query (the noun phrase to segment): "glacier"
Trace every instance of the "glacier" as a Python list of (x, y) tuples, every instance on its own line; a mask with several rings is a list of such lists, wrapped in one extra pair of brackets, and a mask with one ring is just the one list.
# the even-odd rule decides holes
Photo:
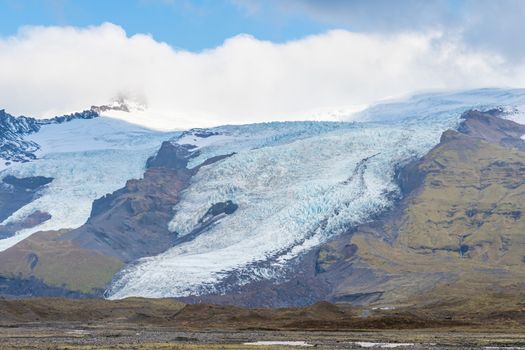
[[(193, 295), (222, 292), (220, 283), (233, 274), (237, 275), (236, 285), (255, 279), (277, 276), (286, 263), (303, 252), (365, 220), (391, 206), (399, 191), (394, 180), (395, 166), (406, 160), (421, 156), (437, 143), (443, 130), (457, 125), (458, 117), (429, 121), (415, 120), (411, 122), (371, 123), (356, 123), (347, 125), (309, 137), (254, 149), (237, 150), (236, 154), (216, 164), (202, 168), (192, 180), (190, 187), (183, 193), (181, 201), (175, 208), (175, 216), (170, 224), (170, 229), (182, 236), (190, 233), (198, 221), (214, 203), (230, 200), (238, 205), (237, 211), (221, 220), (191, 241), (180, 244), (157, 256), (142, 259), (128, 267), (120, 274), (108, 294), (111, 299), (131, 296), (160, 297)], [(246, 133), (251, 134), (250, 126), (246, 126)]]
[(116, 277), (105, 295), (112, 300), (133, 296), (152, 297), (178, 297), (227, 292), (230, 288), (260, 279), (279, 278), (290, 262), (306, 251), (390, 208), (401, 194), (395, 180), (396, 167), (412, 159), (421, 157), (437, 144), (443, 131), (458, 126), (462, 112), (472, 108), (485, 109), (503, 107), (510, 119), (525, 103), (525, 90), (480, 89), (475, 91), (419, 95), (403, 102), (387, 102), (370, 108), (358, 116), (359, 122), (345, 123), (312, 122), (286, 123), (272, 123), (193, 130), (175, 138), (174, 142), (193, 145), (198, 152), (190, 165), (195, 166), (211, 156), (235, 153), (228, 158), (200, 169), (174, 209), (176, 213), (168, 228), (182, 237), (190, 233), (213, 204), (230, 200), (239, 206), (233, 214), (223, 217), (201, 234), (158, 255), (141, 259), (125, 267)]
[(43, 125), (38, 132), (25, 137), (27, 141), (37, 144), (40, 148), (36, 152), (38, 159), (30, 162), (16, 163), (0, 172), (0, 177), (11, 175), (18, 177), (45, 176), (55, 179), (41, 191), (39, 198), (21, 208), (5, 220), (2, 224), (18, 221), (38, 210), (51, 214), (51, 219), (32, 228), (19, 231), (13, 236), (0, 240), (0, 252), (7, 249), (38, 231), (76, 228), (82, 225), (89, 217), (93, 201), (124, 186), (128, 179), (142, 177), (147, 158), (155, 153), (162, 141), (181, 133), (167, 133), (154, 131), (122, 121), (106, 117), (100, 117), (92, 119), (73, 120), (66, 123)]

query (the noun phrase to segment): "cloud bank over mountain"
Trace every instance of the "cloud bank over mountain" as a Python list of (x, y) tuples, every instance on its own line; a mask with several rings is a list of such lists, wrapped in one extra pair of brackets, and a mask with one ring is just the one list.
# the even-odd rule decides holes
[(221, 46), (199, 52), (178, 50), (147, 35), (128, 36), (122, 27), (111, 23), (105, 23), (99, 26), (83, 27), (24, 27), (14, 36), (0, 38), (0, 105), (12, 113), (46, 116), (81, 110), (93, 104), (107, 103), (119, 96), (129, 96), (147, 104), (153, 112), (148, 118), (160, 118), (154, 123), (144, 118), (136, 121), (142, 124), (170, 128), (277, 120), (336, 119), (377, 100), (406, 95), (417, 91), (433, 89), (458, 89), (491, 86), (523, 86), (525, 82), (525, 61), (518, 56), (512, 57), (490, 46), (473, 48), (461, 33), (452, 34), (445, 30), (382, 32), (354, 32), (347, 30), (335, 30), (279, 44), (260, 40), (246, 34), (227, 39)]

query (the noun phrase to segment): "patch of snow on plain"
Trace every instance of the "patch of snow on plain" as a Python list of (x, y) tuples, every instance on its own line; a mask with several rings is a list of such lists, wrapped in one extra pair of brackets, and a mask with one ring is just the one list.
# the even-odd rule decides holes
[(264, 346), (287, 346), (306, 347), (311, 347), (315, 346), (304, 341), (257, 341), (255, 342), (249, 342), (243, 343), (243, 345)]
[(413, 343), (393, 343), (373, 342), (366, 342), (362, 341), (360, 342), (356, 342), (352, 343), (355, 344), (361, 347), (366, 348), (390, 348), (407, 347), (411, 347), (416, 345)]

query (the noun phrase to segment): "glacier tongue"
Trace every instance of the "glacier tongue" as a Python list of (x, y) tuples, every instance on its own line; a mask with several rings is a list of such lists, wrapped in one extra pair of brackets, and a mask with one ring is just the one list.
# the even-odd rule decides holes
[[(194, 239), (180, 244), (157, 256), (141, 259), (121, 272), (108, 293), (110, 298), (122, 298), (131, 296), (160, 297), (182, 296), (224, 291), (226, 278), (235, 277), (240, 285), (251, 279), (268, 278), (277, 275), (283, 264), (310, 248), (387, 208), (392, 204), (393, 194), (400, 194), (393, 178), (396, 164), (424, 154), (438, 142), (443, 130), (457, 125), (459, 115), (396, 122), (340, 124), (334, 123), (305, 123), (244, 126), (236, 131), (236, 142), (219, 134), (205, 136), (210, 139), (196, 145), (205, 157), (219, 153), (237, 152), (233, 156), (212, 165), (201, 168), (175, 208), (176, 214), (169, 228), (183, 236), (191, 232), (201, 218), (213, 204), (230, 200), (238, 205), (237, 211), (223, 218)], [(258, 135), (270, 133), (272, 137), (253, 143)], [(243, 134), (253, 136), (250, 142), (240, 142)], [(178, 142), (190, 143), (191, 139), (185, 135)], [(279, 128), (285, 128), (287, 132), (279, 132)], [(293, 128), (301, 131), (293, 134)]]

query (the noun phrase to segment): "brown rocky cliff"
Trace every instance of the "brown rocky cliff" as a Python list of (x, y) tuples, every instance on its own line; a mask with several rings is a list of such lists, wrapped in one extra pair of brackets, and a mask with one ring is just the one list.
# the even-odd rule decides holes
[(193, 154), (187, 147), (174, 144), (170, 142), (164, 142), (156, 155), (148, 160), (147, 169), (142, 179), (129, 180), (123, 188), (96, 200), (93, 204), (91, 215), (86, 224), (79, 228), (70, 232), (64, 239), (70, 239), (83, 248), (92, 249), (107, 255), (113, 256), (126, 263), (130, 262), (141, 257), (159, 254), (172, 246), (176, 238), (175, 234), (168, 231), (168, 224), (174, 214), (173, 209), (179, 198), (180, 192), (187, 187), (193, 171), (186, 168), (189, 159)]

